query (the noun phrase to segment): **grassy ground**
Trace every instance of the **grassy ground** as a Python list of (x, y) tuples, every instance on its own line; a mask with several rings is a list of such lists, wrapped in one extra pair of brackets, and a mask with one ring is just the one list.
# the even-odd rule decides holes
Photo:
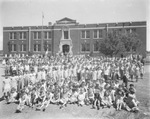
[[(136, 93), (137, 97), (140, 102), (139, 108), (140, 106), (140, 112), (138, 113), (133, 113), (122, 110), (123, 111), (115, 111), (115, 109), (114, 108), (106, 109), (108, 108), (104, 109), (97, 110), (93, 109), (89, 106), (78, 107), (77, 105), (69, 105), (66, 107), (62, 109), (59, 109), (59, 107), (55, 105), (51, 105), (51, 103), (45, 112), (37, 111), (26, 106), (23, 112), (18, 114), (16, 113), (15, 112), (17, 105), (15, 104), (5, 104), (5, 101), (1, 101), (0, 104), (0, 119), (58, 119), (62, 118), (69, 119), (150, 119), (150, 76), (150, 65), (146, 65), (145, 68), (144, 80), (139, 80), (139, 82), (138, 83), (134, 83), (137, 91)], [(4, 74), (4, 70), (0, 64), (0, 75), (2, 75)], [(0, 88), (3, 86), (2, 85), (2, 81), (3, 77), (1, 76), (0, 84)], [(0, 98), (2, 95), (1, 88), (0, 91)]]

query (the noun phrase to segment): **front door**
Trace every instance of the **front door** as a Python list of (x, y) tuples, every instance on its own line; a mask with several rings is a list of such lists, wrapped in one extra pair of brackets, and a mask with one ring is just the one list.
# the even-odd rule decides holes
[(64, 55), (65, 53), (66, 55), (69, 51), (69, 45), (63, 45), (62, 47)]

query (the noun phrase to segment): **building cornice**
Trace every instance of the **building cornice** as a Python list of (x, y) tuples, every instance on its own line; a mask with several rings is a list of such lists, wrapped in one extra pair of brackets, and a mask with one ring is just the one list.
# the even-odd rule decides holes
[[(114, 29), (127, 28), (137, 28), (141, 27), (139, 28), (144, 27), (146, 28), (146, 25), (141, 25), (139, 26), (117, 26), (113, 27), (109, 26), (111, 27), (108, 26), (107, 28), (109, 29)], [(85, 30), (94, 29), (92, 30), (97, 29), (107, 29), (105, 28), (107, 27), (79, 27), (81, 28), (75, 27), (77, 28), (68, 28), (71, 30)], [(25, 30), (19, 29), (21, 30), (2, 30), (5, 32), (26, 32), (30, 30)], [(53, 29), (43, 29), (43, 31), (47, 31), (58, 30), (62, 30), (62, 28), (55, 28)], [(31, 32), (34, 31), (32, 32), (37, 31), (42, 31), (42, 29), (30, 29)]]

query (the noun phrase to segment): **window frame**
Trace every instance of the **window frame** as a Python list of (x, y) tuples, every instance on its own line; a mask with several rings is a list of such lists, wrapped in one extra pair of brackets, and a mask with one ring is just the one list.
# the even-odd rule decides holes
[[(90, 43), (81, 43), (80, 46), (81, 46), (80, 51), (82, 53), (90, 53), (91, 49), (90, 47)], [(85, 49), (85, 51), (82, 50), (82, 46), (84, 45)], [(87, 51), (88, 47), (89, 44), (89, 51)]]
[[(81, 30), (81, 39), (90, 39), (90, 30)], [(89, 33), (89, 37), (86, 36), (88, 36), (87, 33), (88, 31)], [(83, 31), (84, 33), (84, 37), (82, 37), (83, 35)]]
[(15, 44), (11, 44), (11, 46), (10, 50), (11, 48), (10, 52), (17, 52), (17, 45)]
[[(69, 39), (69, 30), (63, 30), (63, 32), (64, 40), (68, 40)], [(67, 33), (67, 38), (65, 38), (65, 32), (67, 32), (68, 34)]]
[[(101, 29), (94, 29), (93, 32), (93, 39), (102, 39), (103, 37), (103, 30)], [(95, 37), (95, 30), (96, 32), (96, 36), (98, 37)], [(100, 36), (101, 33), (101, 38)]]
[[(9, 36), (9, 40), (17, 40), (17, 32), (9, 32)], [(12, 36), (12, 38), (10, 38), (10, 36)], [(11, 34), (12, 35), (10, 35), (10, 34)]]
[[(19, 32), (19, 40), (26, 40), (27, 38), (27, 33), (25, 32)], [(22, 37), (20, 37), (21, 35), (22, 33)]]
[[(40, 31), (33, 31), (33, 40), (41, 40), (42, 38), (42, 32)], [(37, 35), (35, 35), (35, 34), (36, 34)], [(36, 36), (36, 39), (35, 37)]]
[(99, 47), (97, 52), (95, 49), (95, 44), (97, 44), (96, 40), (93, 45), (93, 51), (94, 53), (98, 53), (99, 51)]
[[(20, 44), (20, 52), (26, 52), (27, 50), (27, 45), (25, 44)], [(24, 49), (25, 49), (25, 50), (24, 51)]]

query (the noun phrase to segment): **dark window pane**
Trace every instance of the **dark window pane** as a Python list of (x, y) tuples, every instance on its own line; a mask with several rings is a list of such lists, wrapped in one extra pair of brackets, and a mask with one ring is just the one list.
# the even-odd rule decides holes
[(64, 39), (68, 39), (68, 31), (64, 31)]
[(136, 29), (134, 28), (133, 27), (132, 32), (136, 32)]
[(34, 51), (36, 51), (36, 44), (34, 44)]
[(94, 38), (97, 38), (97, 30), (94, 30)]
[(26, 51), (26, 44), (24, 44), (24, 49), (22, 50)]
[(8, 34), (10, 35), (10, 39), (12, 39), (12, 33)]
[(25, 31), (24, 33), (24, 39), (26, 39), (26, 35), (27, 35)]
[(85, 31), (82, 31), (81, 33), (81, 37), (84, 38), (85, 38)]
[(17, 34), (18, 33), (14, 32), (14, 39), (17, 39)]
[(102, 38), (103, 36), (103, 34), (102, 30), (99, 30), (99, 38)]
[(41, 32), (38, 32), (38, 39), (41, 39)]
[(81, 44), (81, 51), (85, 51), (85, 44)]
[(94, 51), (99, 51), (99, 46), (98, 42), (95, 42), (94, 45)]
[(37, 39), (37, 32), (34, 32), (34, 39)]
[(86, 31), (86, 38), (90, 38), (90, 31)]
[(47, 32), (44, 32), (44, 38), (47, 39)]
[(52, 37), (52, 36), (51, 32), (48, 32), (48, 38), (51, 39)]
[(22, 45), (19, 45), (19, 48), (21, 52), (22, 50)]
[(86, 45), (86, 51), (90, 51), (90, 44), (88, 42)]
[(14, 44), (14, 51), (16, 51), (16, 44)]
[(22, 32), (19, 33), (20, 39), (22, 39)]
[(9, 48), (10, 46), (10, 51), (12, 51), (12, 44), (10, 44), (10, 45)]
[(38, 51), (41, 51), (41, 44), (38, 44)]
[(51, 44), (48, 44), (48, 51), (51, 51)]

